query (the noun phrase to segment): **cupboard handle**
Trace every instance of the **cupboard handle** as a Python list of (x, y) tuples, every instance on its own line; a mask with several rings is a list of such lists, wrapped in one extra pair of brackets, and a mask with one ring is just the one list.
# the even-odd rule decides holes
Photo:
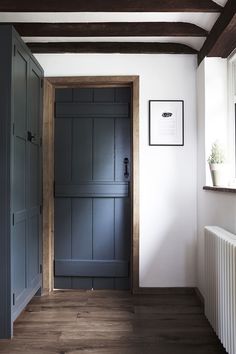
[(35, 141), (36, 137), (37, 136), (33, 135), (29, 130), (27, 133), (27, 140), (30, 142)]

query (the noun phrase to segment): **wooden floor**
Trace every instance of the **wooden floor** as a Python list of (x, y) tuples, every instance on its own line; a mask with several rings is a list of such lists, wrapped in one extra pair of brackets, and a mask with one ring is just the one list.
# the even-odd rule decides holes
[(203, 314), (203, 310), (199, 301), (194, 293), (186, 295), (147, 295), (131, 296), (128, 292), (108, 291), (75, 291), (71, 292), (62, 291), (40, 298), (34, 298), (15, 324), (13, 341), (0, 341), (0, 353), (9, 354), (55, 354), (149, 354), (221, 354), (226, 353), (217, 338)]

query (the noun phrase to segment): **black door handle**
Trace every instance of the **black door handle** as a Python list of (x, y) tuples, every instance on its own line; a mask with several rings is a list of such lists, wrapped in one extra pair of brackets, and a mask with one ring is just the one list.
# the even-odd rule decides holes
[(128, 169), (129, 159), (128, 158), (124, 158), (124, 164), (125, 168), (124, 177), (127, 178), (129, 177), (129, 173)]
[(34, 136), (29, 130), (27, 133), (27, 140), (30, 142), (34, 141), (36, 138), (35, 134)]

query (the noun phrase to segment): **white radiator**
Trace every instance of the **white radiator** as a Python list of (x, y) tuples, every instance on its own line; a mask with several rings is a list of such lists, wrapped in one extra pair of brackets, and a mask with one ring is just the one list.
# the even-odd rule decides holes
[(230, 354), (236, 354), (236, 236), (218, 227), (205, 227), (205, 301), (205, 314), (221, 341), (226, 350)]

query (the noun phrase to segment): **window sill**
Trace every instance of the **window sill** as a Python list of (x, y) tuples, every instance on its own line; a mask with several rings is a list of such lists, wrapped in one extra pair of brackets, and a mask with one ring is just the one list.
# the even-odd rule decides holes
[(236, 193), (236, 187), (224, 187), (208, 186), (204, 186), (203, 189), (209, 191), (223, 192), (226, 193)]

